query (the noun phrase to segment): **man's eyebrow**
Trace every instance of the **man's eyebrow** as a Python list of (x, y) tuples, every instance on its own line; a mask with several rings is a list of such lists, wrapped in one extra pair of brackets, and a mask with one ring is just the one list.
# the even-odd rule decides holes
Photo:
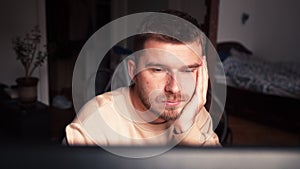
[(166, 67), (168, 66), (158, 63), (150, 63), (152, 62), (148, 63), (147, 62), (146, 67)]
[(192, 68), (197, 68), (201, 66), (201, 64), (197, 63), (189, 65), (188, 65), (185, 67)]
[[(168, 66), (158, 63), (150, 63), (152, 62), (148, 63), (147, 62), (146, 67), (166, 67)], [(189, 68), (197, 68), (201, 66), (202, 65), (198, 63), (194, 63), (194, 64), (184, 66), (182, 67)]]

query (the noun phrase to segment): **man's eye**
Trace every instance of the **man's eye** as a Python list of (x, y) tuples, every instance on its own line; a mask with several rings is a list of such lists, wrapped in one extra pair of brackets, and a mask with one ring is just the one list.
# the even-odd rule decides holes
[(162, 68), (151, 68), (151, 71), (154, 72), (159, 73), (164, 71), (164, 69)]
[(163, 70), (160, 68), (153, 68), (153, 71), (157, 72), (161, 72)]

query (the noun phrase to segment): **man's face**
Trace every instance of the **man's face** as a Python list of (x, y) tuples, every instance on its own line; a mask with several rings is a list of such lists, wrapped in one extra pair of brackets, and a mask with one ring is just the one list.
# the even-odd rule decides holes
[(192, 97), (195, 90), (198, 67), (202, 65), (202, 60), (200, 56), (202, 52), (200, 44), (196, 42), (188, 44), (179, 44), (169, 43), (153, 40), (148, 40), (144, 45), (144, 49), (139, 57), (138, 62), (128, 61), (129, 71), (135, 84), (131, 92), (131, 99), (135, 108), (140, 111), (151, 112), (156, 118), (154, 122), (168, 121), (177, 119), (180, 115), (182, 110)]

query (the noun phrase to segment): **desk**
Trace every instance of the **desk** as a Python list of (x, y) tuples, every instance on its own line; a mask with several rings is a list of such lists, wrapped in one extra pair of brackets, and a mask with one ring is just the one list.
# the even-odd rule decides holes
[(1, 115), (0, 122), (0, 137), (2, 141), (12, 141), (10, 140), (17, 141), (32, 141), (36, 142), (43, 141), (49, 141), (50, 135), (50, 123), (49, 121), (50, 117), (48, 109), (48, 106), (40, 102), (36, 102), (30, 105), (25, 106), (21, 104), (18, 100), (14, 99), (10, 99), (10, 98), (4, 95), (0, 95), (0, 111)]

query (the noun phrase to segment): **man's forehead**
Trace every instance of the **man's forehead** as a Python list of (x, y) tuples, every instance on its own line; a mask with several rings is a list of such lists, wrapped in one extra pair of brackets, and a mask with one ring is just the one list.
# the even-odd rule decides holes
[(145, 41), (144, 45), (144, 49), (153, 48), (162, 48), (166, 50), (170, 49), (170, 53), (171, 52), (174, 50), (174, 46), (177, 50), (178, 48), (180, 49), (191, 50), (197, 54), (198, 55), (202, 55), (202, 46), (199, 40), (195, 40), (191, 42), (182, 42), (162, 41), (154, 39), (150, 39), (146, 41)]
[(145, 45), (145, 48), (139, 52), (140, 58), (139, 56), (139, 60), (143, 62), (144, 64), (149, 62), (153, 63), (164, 64), (185, 65), (189, 65), (199, 63), (201, 63), (201, 56), (202, 58), (201, 51), (201, 46), (196, 44), (197, 43), (191, 44), (179, 44), (157, 43), (153, 43), (151, 44)]

